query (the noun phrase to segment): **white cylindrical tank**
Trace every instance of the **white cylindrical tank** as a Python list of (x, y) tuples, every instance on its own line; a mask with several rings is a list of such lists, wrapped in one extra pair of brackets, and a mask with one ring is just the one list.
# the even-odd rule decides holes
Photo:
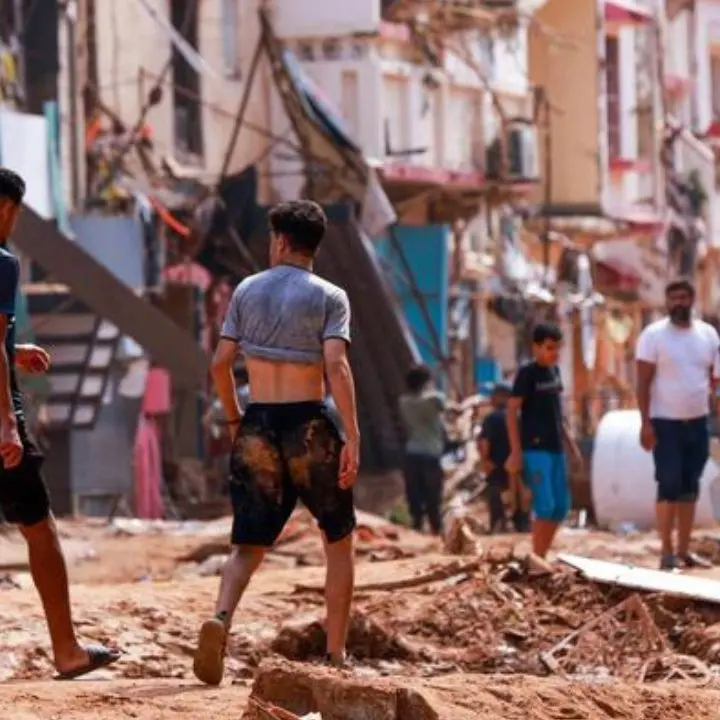
[[(596, 432), (591, 467), (591, 489), (596, 519), (601, 526), (615, 527), (623, 523), (629, 523), (641, 530), (655, 527), (655, 505), (657, 493), (652, 454), (643, 450), (638, 441), (641, 424), (640, 413), (635, 409), (608, 412), (602, 419)], [(701, 492), (696, 511), (696, 526), (713, 526), (720, 520), (720, 467), (711, 456), (701, 477)]]

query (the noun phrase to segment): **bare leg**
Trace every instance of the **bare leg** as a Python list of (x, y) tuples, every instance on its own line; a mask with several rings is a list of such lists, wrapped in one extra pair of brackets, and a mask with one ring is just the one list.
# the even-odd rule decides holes
[(558, 528), (558, 524), (554, 522), (546, 520), (534, 519), (532, 525), (532, 537), (533, 553), (541, 558), (545, 558), (552, 545), (554, 538)]
[(352, 534), (342, 540), (334, 543), (325, 542), (325, 551), (327, 560), (326, 577), (326, 594), (327, 616), (326, 623), (327, 645), (327, 651), (331, 659), (335, 662), (342, 663), (344, 659), (354, 587), (354, 555), (353, 538)]
[(690, 543), (694, 522), (696, 503), (694, 502), (680, 502), (676, 504), (678, 532), (677, 553), (680, 558), (684, 558), (688, 556)]
[(673, 556), (675, 552), (673, 540), (673, 535), (676, 513), (676, 504), (665, 501), (658, 501), (656, 505), (656, 514), (658, 531), (661, 541), (661, 550), (663, 557), (669, 557)]
[(230, 628), (234, 613), (253, 575), (263, 561), (266, 552), (265, 548), (253, 546), (235, 546), (225, 566), (222, 577), (216, 607), (216, 612), (219, 617), (222, 613), (226, 619), (226, 627)]
[(31, 574), (43, 606), (53, 649), (55, 667), (60, 672), (67, 672), (86, 665), (89, 659), (88, 654), (78, 642), (72, 622), (67, 570), (54, 519), (50, 518), (30, 526), (21, 526), (20, 530), (27, 542)]
[(197, 678), (206, 684), (217, 685), (222, 681), (224, 670), (224, 660), (227, 636), (232, 622), (232, 618), (253, 574), (259, 567), (266, 553), (266, 548), (251, 546), (235, 546), (224, 568), (216, 606), (216, 616), (203, 624), (200, 631), (193, 669)]

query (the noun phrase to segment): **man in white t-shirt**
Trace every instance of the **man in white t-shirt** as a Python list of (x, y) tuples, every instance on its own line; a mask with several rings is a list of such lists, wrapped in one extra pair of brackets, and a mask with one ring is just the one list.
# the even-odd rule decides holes
[[(689, 280), (676, 280), (666, 286), (666, 304), (668, 316), (647, 326), (639, 337), (636, 350), (637, 372), (637, 396), (642, 419), (640, 442), (644, 449), (653, 452), (658, 489), (657, 504), (657, 524), (662, 543), (661, 569), (674, 570), (680, 561), (685, 567), (707, 566), (706, 562), (690, 552), (689, 547), (701, 477), (709, 455), (709, 411), (716, 381), (720, 375), (720, 337), (711, 325), (692, 317), (695, 289)], [(677, 546), (672, 537), (677, 526)]]

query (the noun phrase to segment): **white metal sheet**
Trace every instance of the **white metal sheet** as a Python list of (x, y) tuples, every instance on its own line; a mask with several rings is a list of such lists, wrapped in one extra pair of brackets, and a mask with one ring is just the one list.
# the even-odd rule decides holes
[(558, 560), (580, 571), (587, 579), (604, 584), (618, 585), (626, 588), (686, 597), (697, 600), (720, 604), (720, 581), (684, 574), (678, 574), (582, 557), (570, 554), (559, 554)]

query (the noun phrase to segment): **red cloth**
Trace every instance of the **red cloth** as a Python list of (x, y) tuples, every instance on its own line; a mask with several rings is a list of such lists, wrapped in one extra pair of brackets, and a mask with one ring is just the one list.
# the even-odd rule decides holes
[(150, 369), (148, 373), (143, 401), (143, 413), (150, 416), (157, 415), (164, 415), (169, 413), (171, 409), (171, 384), (169, 372), (162, 368), (156, 367)]
[(145, 519), (163, 519), (164, 509), (161, 490), (162, 476), (162, 470), (160, 446), (160, 431), (154, 419), (141, 415), (135, 439), (134, 450), (135, 511), (137, 517)]

